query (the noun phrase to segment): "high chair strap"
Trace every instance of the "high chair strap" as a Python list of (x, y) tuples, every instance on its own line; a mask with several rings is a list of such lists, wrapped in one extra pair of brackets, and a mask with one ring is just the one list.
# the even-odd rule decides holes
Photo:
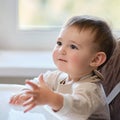
[(107, 101), (109, 105), (115, 97), (119, 94), (120, 90), (120, 81), (113, 89), (107, 97)]

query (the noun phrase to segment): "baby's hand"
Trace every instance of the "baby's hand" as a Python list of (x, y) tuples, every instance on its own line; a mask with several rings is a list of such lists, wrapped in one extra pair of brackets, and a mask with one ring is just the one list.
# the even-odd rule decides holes
[(21, 105), (27, 100), (31, 97), (30, 96), (25, 94), (25, 91), (22, 91), (21, 93), (14, 95), (11, 97), (9, 103), (15, 105)]
[(47, 84), (45, 82), (43, 78), (43, 77), (42, 73), (39, 77), (39, 84), (36, 84), (30, 81), (26, 81), (26, 85), (27, 83), (31, 88), (31, 90), (26, 91), (26, 94), (31, 96), (30, 99), (26, 100), (23, 104), (24, 108), (25, 106), (26, 108), (24, 112), (27, 112), (35, 107), (35, 106), (40, 105), (44, 105), (49, 103), (49, 102), (52, 98), (51, 93), (53, 93), (49, 88)]

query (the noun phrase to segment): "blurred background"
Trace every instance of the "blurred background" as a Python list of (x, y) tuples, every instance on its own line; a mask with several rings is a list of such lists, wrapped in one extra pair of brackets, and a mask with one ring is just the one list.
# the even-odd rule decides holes
[[(73, 0), (22, 0), (0, 0), (0, 49), (3, 50), (48, 50), (52, 50), (53, 47), (57, 36), (63, 23), (69, 18), (74, 15), (82, 15), (84, 14), (97, 16), (102, 18), (106, 20), (110, 25), (114, 31), (119, 31), (120, 29), (120, 17), (118, 12), (120, 11), (120, 0)], [(52, 43), (50, 44), (47, 43)]]
[(120, 18), (119, 14), (120, 8), (120, 0), (0, 0), (0, 83), (19, 83), (23, 84), (26, 77), (31, 78), (37, 76), (41, 72), (43, 72), (49, 69), (53, 69), (56, 67), (53, 65), (51, 53), (53, 48), (56, 41), (56, 38), (64, 22), (72, 16), (75, 15), (91, 15), (100, 17), (108, 22), (112, 29), (115, 35), (119, 36), (120, 26)]

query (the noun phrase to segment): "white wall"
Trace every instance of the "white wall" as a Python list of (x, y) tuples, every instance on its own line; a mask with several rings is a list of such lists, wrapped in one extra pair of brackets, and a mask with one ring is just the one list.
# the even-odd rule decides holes
[[(51, 47), (52, 49), (55, 43), (55, 40), (59, 32), (59, 29), (55, 30), (35, 30), (23, 31), (19, 30), (17, 24), (18, 20), (17, 16), (17, 5), (18, 1), (16, 0), (0, 0), (0, 49), (7, 50), (51, 50)], [(30, 14), (29, 12), (28, 14)]]
[[(53, 47), (55, 43), (56, 38), (59, 32), (59, 29), (43, 30), (35, 30), (23, 31), (18, 29), (18, 25), (17, 24), (18, 20), (17, 16), (18, 5), (17, 7), (18, 0), (0, 0), (0, 51), (1, 49), (4, 50), (52, 50)], [(29, 12), (28, 14), (30, 14)]]

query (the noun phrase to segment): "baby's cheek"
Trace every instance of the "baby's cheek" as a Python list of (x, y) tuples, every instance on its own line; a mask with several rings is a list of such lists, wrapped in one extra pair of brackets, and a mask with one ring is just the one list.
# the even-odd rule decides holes
[(71, 63), (74, 64), (80, 64), (80, 59), (78, 58), (79, 57), (75, 55), (71, 57)]
[(85, 67), (86, 65), (86, 60), (82, 58), (77, 55), (75, 55), (71, 58), (71, 62), (72, 66), (76, 67), (76, 69), (81, 69)]
[(55, 60), (57, 56), (57, 51), (55, 49), (52, 53), (52, 57), (54, 61)]
[(57, 64), (58, 57), (59, 55), (57, 50), (54, 50), (52, 54), (52, 57), (54, 64)]

